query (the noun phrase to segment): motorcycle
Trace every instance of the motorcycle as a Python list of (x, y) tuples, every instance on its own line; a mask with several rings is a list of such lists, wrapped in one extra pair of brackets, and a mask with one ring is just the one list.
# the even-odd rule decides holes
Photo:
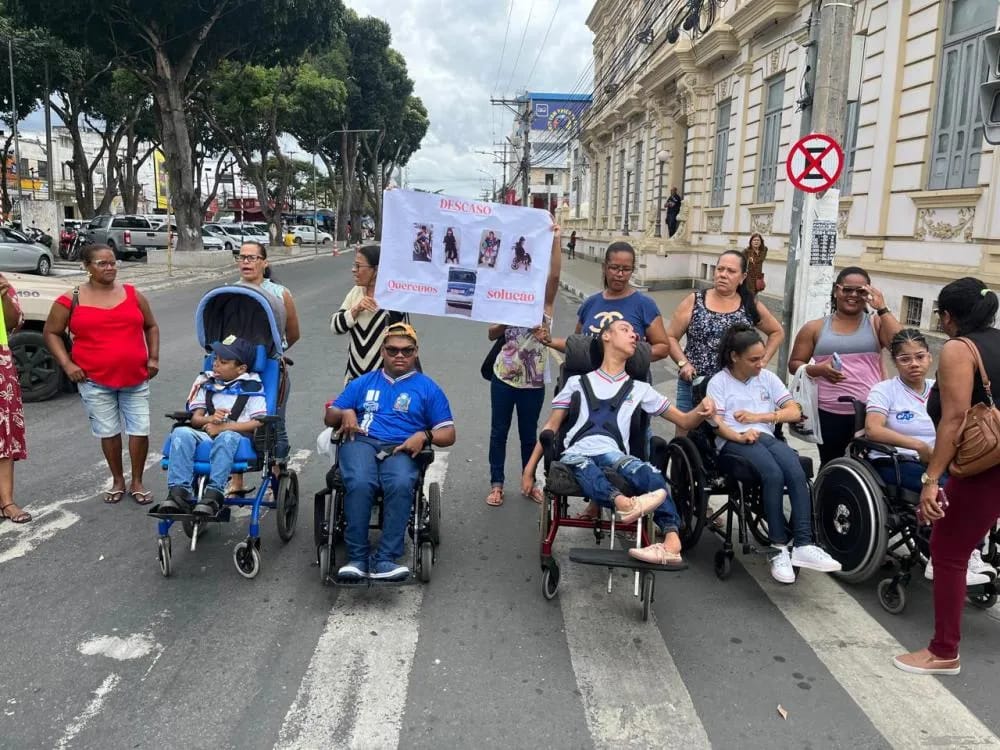
[(82, 231), (77, 231), (67, 250), (66, 259), (72, 261), (76, 261), (80, 260), (82, 249), (88, 244), (86, 236)]
[(42, 244), (51, 250), (54, 239), (37, 227), (32, 226), (27, 228), (24, 233), (32, 241)]

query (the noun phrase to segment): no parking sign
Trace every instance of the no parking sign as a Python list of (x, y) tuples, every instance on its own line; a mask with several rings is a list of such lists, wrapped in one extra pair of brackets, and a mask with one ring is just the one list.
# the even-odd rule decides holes
[(786, 163), (786, 172), (789, 180), (796, 189), (811, 193), (823, 192), (834, 185), (842, 172), (844, 164), (844, 156), (842, 148), (833, 138), (821, 133), (812, 133), (802, 138), (791, 147)]

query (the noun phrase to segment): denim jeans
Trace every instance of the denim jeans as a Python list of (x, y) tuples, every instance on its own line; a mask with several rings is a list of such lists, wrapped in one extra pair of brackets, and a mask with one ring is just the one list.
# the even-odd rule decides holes
[(664, 532), (677, 531), (680, 525), (677, 511), (663, 476), (653, 465), (617, 451), (595, 456), (576, 454), (570, 449), (561, 457), (560, 462), (569, 467), (585, 496), (602, 506), (614, 509), (614, 499), (623, 493), (610, 482), (603, 469), (610, 466), (640, 494), (662, 489), (667, 491), (667, 498), (653, 513), (654, 522)]
[(504, 472), (508, 434), (510, 429), (515, 408), (517, 412), (521, 457), (521, 469), (526, 466), (535, 447), (537, 436), (537, 427), (545, 396), (545, 388), (517, 388), (509, 385), (500, 380), (494, 375), (491, 381), (491, 427), (488, 457), (490, 468), (490, 480), (492, 485), (502, 485), (505, 479)]
[[(369, 525), (372, 506), (377, 490), (381, 488), (383, 496), (383, 524), (382, 535), (378, 550), (374, 556), (374, 562), (385, 561), (393, 562), (403, 555), (406, 529), (410, 517), (414, 490), (419, 477), (419, 466), (411, 456), (404, 452), (392, 454), (394, 446), (357, 434), (354, 439), (346, 442), (339, 449), (338, 461), (345, 488), (345, 512), (346, 520), (345, 541), (350, 562), (367, 562), (369, 558)], [(377, 454), (384, 449), (392, 455), (378, 461)]]
[(761, 433), (756, 443), (750, 444), (726, 442), (719, 455), (724, 459), (727, 455), (741, 457), (751, 463), (761, 478), (762, 488), (762, 497), (769, 535), (773, 543), (779, 545), (787, 544), (786, 531), (786, 521), (783, 508), (784, 490), (787, 486), (792, 512), (792, 529), (793, 541), (796, 547), (813, 544), (811, 499), (806, 477), (796, 453), (785, 443), (766, 433)]
[(181, 486), (191, 491), (194, 477), (194, 457), (199, 444), (208, 441), (212, 443), (210, 451), (210, 473), (207, 487), (222, 492), (231, 473), (234, 460), (242, 435), (234, 431), (223, 431), (214, 438), (199, 430), (184, 426), (174, 429), (171, 434), (170, 454), (167, 481), (168, 487)]
[(677, 385), (677, 391), (675, 405), (678, 410), (685, 413), (692, 411), (694, 407), (693, 399), (693, 395), (691, 383), (682, 379), (678, 378)]
[[(923, 488), (921, 478), (927, 467), (917, 460), (898, 460), (900, 481), (899, 486), (905, 489), (920, 493)], [(887, 485), (896, 485), (896, 473), (892, 460), (888, 458), (873, 459), (872, 464), (880, 476)], [(946, 474), (939, 479), (939, 484), (943, 486), (947, 478)]]
[(121, 388), (107, 387), (89, 380), (84, 380), (78, 384), (78, 390), (88, 415), (93, 436), (104, 439), (117, 436), (123, 432), (129, 436), (148, 436), (150, 431), (149, 390), (149, 382), (145, 381), (137, 386)]

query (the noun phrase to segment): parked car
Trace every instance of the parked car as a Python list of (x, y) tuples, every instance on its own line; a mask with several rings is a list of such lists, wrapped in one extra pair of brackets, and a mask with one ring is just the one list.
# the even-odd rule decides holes
[(244, 242), (257, 242), (268, 245), (268, 237), (257, 232), (253, 226), (236, 223), (212, 223), (204, 226), (224, 240), (226, 248), (238, 255), (240, 245)]
[[(206, 250), (221, 250), (225, 249), (225, 243), (219, 236), (213, 233), (203, 226), (201, 230), (203, 248)], [(170, 228), (175, 244), (178, 230), (176, 225), (171, 224)], [(166, 227), (165, 223), (156, 226), (157, 229), (162, 229)]]
[(458, 308), (466, 308), (471, 310), (475, 293), (477, 278), (477, 272), (452, 268), (449, 272), (446, 296), (446, 304)]
[(52, 252), (42, 244), (34, 242), (18, 230), (8, 227), (0, 227), (0, 271), (33, 272), (43, 276), (49, 275), (51, 271), (53, 260)]
[[(45, 344), (42, 330), (51, 307), (56, 298), (72, 289), (75, 282), (65, 277), (55, 277), (43, 278), (15, 273), (5, 274), (16, 291), (25, 320), (23, 327), (11, 335), (9, 343), (19, 375), (22, 397), (26, 403), (47, 400), (61, 391), (69, 392), (75, 389)], [(68, 351), (71, 347), (68, 336), (65, 341)]]
[(223, 243), (224, 249), (234, 253), (238, 250), (240, 243), (240, 238), (229, 235), (221, 225), (211, 223), (203, 225), (203, 231), (218, 239)]
[(310, 243), (328, 244), (333, 242), (333, 237), (328, 233), (308, 225), (296, 225), (288, 228), (287, 233), (293, 235), (295, 244)]
[(103, 244), (111, 248), (117, 259), (132, 259), (145, 258), (149, 249), (165, 249), (168, 244), (168, 234), (166, 229), (154, 229), (153, 225), (146, 217), (134, 215), (103, 215), (92, 218), (87, 228), (87, 238), (90, 244)]

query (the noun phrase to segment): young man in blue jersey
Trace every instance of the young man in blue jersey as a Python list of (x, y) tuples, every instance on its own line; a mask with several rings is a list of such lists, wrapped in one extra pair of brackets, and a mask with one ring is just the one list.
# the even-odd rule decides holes
[[(325, 424), (339, 430), (343, 441), (339, 451), (339, 465), (345, 488), (346, 542), (349, 562), (338, 571), (338, 577), (398, 580), (409, 577), (410, 569), (395, 562), (404, 552), (405, 535), (419, 472), (416, 457), (426, 445), (445, 447), (455, 443), (455, 427), (447, 398), (438, 385), (416, 369), (418, 347), (416, 331), (409, 324), (399, 323), (387, 327), (382, 347), (383, 368), (352, 380), (341, 395), (326, 406)], [(379, 487), (382, 491), (384, 507), (382, 536), (377, 551), (371, 557), (368, 536), (372, 503)]]

